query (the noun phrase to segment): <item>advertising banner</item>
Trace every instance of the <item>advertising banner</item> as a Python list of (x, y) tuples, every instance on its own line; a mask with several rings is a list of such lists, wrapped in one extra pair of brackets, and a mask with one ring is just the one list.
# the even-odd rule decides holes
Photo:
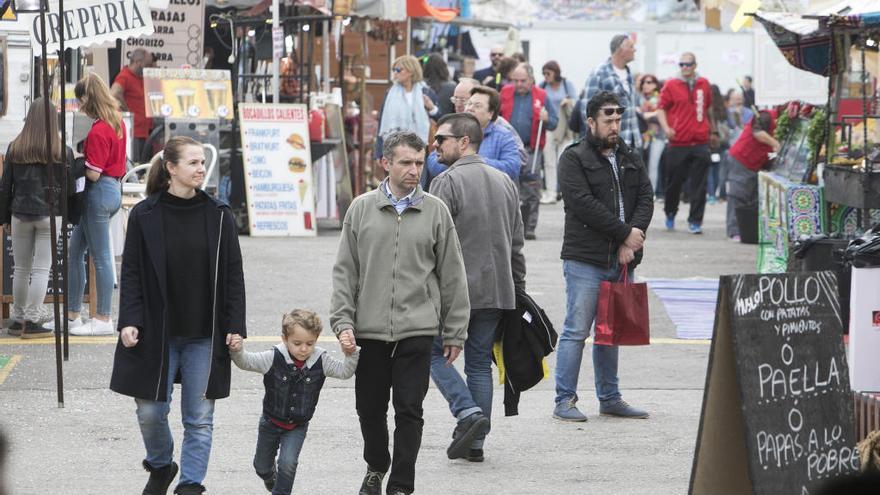
[(147, 117), (184, 118), (210, 118), (231, 119), (233, 115), (232, 93), (229, 70), (221, 70), (145, 68), (143, 73), (144, 81), (144, 92)]
[(155, 31), (151, 36), (126, 39), (123, 45), (121, 65), (127, 65), (130, 52), (137, 48), (142, 48), (153, 54), (157, 67), (180, 68), (184, 66), (200, 67), (203, 53), (204, 19), (205, 0), (170, 0), (166, 9), (152, 9), (148, 11)]

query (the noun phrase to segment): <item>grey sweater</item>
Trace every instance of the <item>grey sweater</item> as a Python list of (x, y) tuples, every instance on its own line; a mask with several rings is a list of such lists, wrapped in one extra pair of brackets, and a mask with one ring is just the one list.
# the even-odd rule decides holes
[(523, 243), (523, 227), (517, 187), (509, 176), (486, 164), (478, 154), (461, 158), (434, 179), (431, 185), (431, 191), (445, 202), (451, 213), (459, 236), (466, 270), (471, 309), (514, 309), (516, 305), (514, 288), (525, 290), (526, 265), (522, 251)]
[(412, 205), (398, 215), (393, 205), (380, 188), (357, 197), (350, 206), (344, 219), (337, 257), (332, 276), (333, 285), (330, 322), (335, 334), (346, 329), (353, 329), (356, 338), (374, 339), (386, 342), (396, 342), (410, 337), (439, 335), (441, 327), (444, 345), (463, 346), (470, 314), (467, 283), (459, 240), (449, 211), (443, 201), (418, 187), (412, 198)]
[[(333, 378), (347, 379), (354, 375), (359, 357), (360, 347), (356, 348), (355, 352), (341, 360), (337, 359), (330, 355), (322, 347), (316, 347), (314, 352), (305, 363), (305, 368), (310, 368), (323, 356), (322, 365), (325, 376)], [(259, 352), (248, 352), (243, 349), (237, 352), (230, 352), (233, 361), (241, 370), (257, 372), (261, 374), (267, 373), (272, 367), (274, 359), (274, 349), (278, 348), (288, 364), (294, 364), (284, 343), (279, 343), (272, 349)]]

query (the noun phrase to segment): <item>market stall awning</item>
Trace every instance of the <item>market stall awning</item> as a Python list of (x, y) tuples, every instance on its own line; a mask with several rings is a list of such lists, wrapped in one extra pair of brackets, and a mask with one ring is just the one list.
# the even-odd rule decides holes
[(407, 15), (410, 17), (431, 17), (440, 22), (448, 22), (456, 18), (458, 14), (458, 9), (450, 8), (443, 8), (435, 7), (427, 0), (407, 0)]

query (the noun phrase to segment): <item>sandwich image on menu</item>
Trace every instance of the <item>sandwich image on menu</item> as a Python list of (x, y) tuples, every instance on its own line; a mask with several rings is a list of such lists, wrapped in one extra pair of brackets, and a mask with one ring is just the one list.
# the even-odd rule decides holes
[(294, 149), (301, 150), (305, 150), (305, 142), (304, 137), (299, 134), (293, 133), (287, 139), (287, 143), (291, 145)]

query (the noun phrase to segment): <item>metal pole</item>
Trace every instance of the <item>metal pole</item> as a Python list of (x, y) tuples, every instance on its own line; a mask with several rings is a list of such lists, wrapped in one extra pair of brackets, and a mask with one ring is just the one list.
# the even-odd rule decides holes
[(331, 89), (330, 78), (330, 41), (332, 38), (330, 31), (330, 24), (328, 20), (324, 20), (322, 23), (322, 71), (323, 93), (330, 93)]
[[(272, 87), (273, 103), (278, 104), (280, 101), (280, 86), (279, 82), (280, 64), (280, 57), (273, 56), (272, 67)], [(272, 19), (273, 41), (274, 39), (274, 31), (280, 28), (280, 13), (279, 0), (272, 0)]]
[[(67, 208), (69, 165), (66, 159), (66, 77), (65, 54), (65, 34), (62, 29), (59, 33), (59, 70), (61, 101), (61, 140), (63, 153), (63, 173), (60, 179), (61, 199), (60, 209), (61, 213), (61, 231), (60, 229), (62, 247), (61, 254), (62, 262), (61, 270), (62, 280), (66, 285), (68, 278), (68, 212)], [(63, 357), (65, 361), (69, 360), (69, 323), (67, 318), (68, 304), (67, 292), (65, 289), (61, 305), (62, 323)], [(64, 0), (59, 0), (59, 16), (63, 17)], [(58, 290), (56, 286), (53, 291), (53, 304), (57, 305), (57, 298)], [(53, 241), (53, 252), (58, 241)], [(52, 233), (56, 232), (56, 228), (52, 226)]]
[[(55, 328), (54, 332), (55, 340), (57, 399), (59, 408), (64, 408), (63, 389), (61, 327), (59, 308), (57, 296), (58, 292), (57, 253), (55, 248), (57, 240), (55, 229), (54, 200), (54, 157), (51, 134), (47, 131), (46, 136), (47, 163), (49, 167), (48, 180), (48, 188), (46, 194), (50, 212), (50, 224), (52, 248), (51, 252), (53, 295), (54, 317)], [(44, 115), (47, 125), (51, 118), (57, 118), (57, 115), (52, 115), (50, 96), (50, 86), (47, 61), (46, 14), (49, 3), (45, 0), (41, 0), (40, 25), (42, 43), (41, 44), (41, 60), (44, 106)], [(66, 156), (66, 148), (62, 148), (64, 151), (62, 155)], [(63, 17), (60, 12), (58, 17)]]
[(862, 184), (863, 194), (862, 225), (865, 230), (870, 229), (870, 210), (868, 209), (867, 202), (870, 195), (870, 180), (873, 169), (872, 163), (868, 158), (868, 130), (867, 126), (868, 106), (867, 94), (868, 88), (868, 79), (866, 67), (865, 46), (866, 40), (864, 37), (861, 41), (861, 68), (862, 90), (862, 107), (863, 113), (862, 117), (863, 131), (863, 154), (865, 162), (865, 169)]

